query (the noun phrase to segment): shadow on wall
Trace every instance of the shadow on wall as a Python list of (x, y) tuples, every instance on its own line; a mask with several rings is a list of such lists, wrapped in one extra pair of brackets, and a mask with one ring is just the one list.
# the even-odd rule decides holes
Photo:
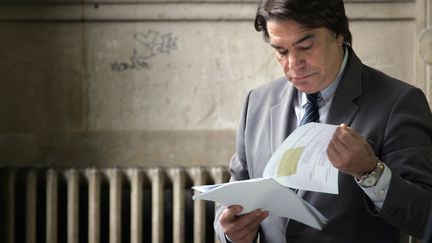
[(58, 134), (81, 131), (85, 130), (85, 122), (86, 106), (85, 102), (86, 90), (85, 65), (83, 49), (83, 25), (79, 23), (66, 24), (41, 22), (2, 22), (0, 30), (0, 52), (2, 56), (0, 67), (3, 79), (3, 84), (0, 90), (0, 109), (3, 113), (0, 123), (0, 141), (1, 163), (11, 163), (15, 164), (41, 162), (44, 158), (38, 157), (40, 144), (44, 143), (42, 135), (52, 140), (53, 145)]

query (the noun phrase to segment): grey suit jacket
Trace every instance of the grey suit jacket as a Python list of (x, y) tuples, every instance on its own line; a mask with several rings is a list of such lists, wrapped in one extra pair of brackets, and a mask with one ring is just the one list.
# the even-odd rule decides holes
[[(344, 123), (349, 125), (370, 141), (376, 155), (381, 160), (392, 170), (392, 176), (387, 196), (381, 211), (377, 212), (369, 198), (357, 184), (352, 176), (339, 172), (339, 194), (335, 195), (315, 192), (305, 192), (303, 198), (318, 209), (329, 220), (321, 232), (295, 221), (277, 217), (269, 217), (261, 224), (260, 237), (263, 242), (275, 243), (280, 242), (369, 242), (390, 243), (399, 242), (399, 229), (421, 239), (432, 202), (432, 115), (426, 99), (422, 91), (410, 85), (392, 78), (361, 63), (353, 51), (349, 47), (349, 59), (343, 76), (335, 93), (326, 123), (338, 125)], [(298, 91), (284, 77), (251, 91), (246, 99), (237, 135), (236, 152), (230, 162), (231, 180), (241, 180), (260, 177), (267, 162), (275, 150), (294, 128), (292, 122), (295, 117), (292, 101)], [(218, 219), (223, 208), (219, 208), (215, 218), (215, 229), (220, 238), (225, 241)]]

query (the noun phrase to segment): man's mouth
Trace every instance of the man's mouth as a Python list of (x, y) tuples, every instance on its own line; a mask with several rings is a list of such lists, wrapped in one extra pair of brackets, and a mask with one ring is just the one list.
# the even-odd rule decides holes
[(294, 81), (300, 81), (308, 78), (312, 76), (314, 74), (309, 74), (307, 75), (299, 76), (291, 77), (291, 80)]

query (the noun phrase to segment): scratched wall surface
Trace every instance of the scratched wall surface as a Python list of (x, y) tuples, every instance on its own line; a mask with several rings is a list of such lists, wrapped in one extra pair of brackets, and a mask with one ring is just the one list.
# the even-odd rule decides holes
[[(252, 22), (255, 4), (247, 1), (243, 4), (231, 5), (226, 1), (208, 7), (205, 3), (182, 3), (156, 4), (143, 0), (133, 4), (124, 4), (106, 5), (50, 4), (46, 15), (40, 5), (3, 5), (0, 9), (0, 70), (3, 85), (0, 91), (0, 109), (3, 113), (0, 123), (0, 165), (98, 166), (211, 165), (226, 165), (234, 150), (235, 134), (244, 96), (251, 89), (282, 75), (281, 69), (275, 60), (271, 49), (254, 30)], [(349, 3), (346, 10), (352, 18), (351, 24), (356, 52), (365, 63), (421, 88), (426, 91), (430, 85), (419, 77), (418, 67), (416, 5), (413, 1), (389, 1), (389, 3)], [(169, 9), (195, 9), (211, 9), (208, 14), (188, 12), (174, 11)], [(232, 8), (239, 8), (239, 15), (231, 15)], [(157, 13), (147, 12), (149, 6)], [(148, 19), (139, 12), (149, 13)]]
[(100, 42), (90, 42), (89, 64), (91, 68), (91, 82), (89, 88), (90, 99), (89, 126), (92, 130), (146, 129), (155, 130), (201, 130), (236, 129), (243, 98), (248, 90), (273, 78), (269, 74), (280, 75), (280, 71), (267, 44), (263, 42), (260, 34), (255, 32), (250, 22), (235, 23), (236, 28), (232, 28), (233, 23), (220, 23), (167, 23), (145, 24), (108, 24), (89, 27), (88, 38), (104, 40)]

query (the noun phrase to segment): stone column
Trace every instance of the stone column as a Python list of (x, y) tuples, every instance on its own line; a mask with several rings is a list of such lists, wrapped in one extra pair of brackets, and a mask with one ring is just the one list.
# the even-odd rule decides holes
[(424, 90), (426, 94), (429, 101), (430, 106), (432, 106), (432, 0), (417, 0), (417, 19), (416, 17), (417, 24), (418, 47), (419, 59), (420, 59), (417, 65), (417, 81), (422, 78), (424, 81)]

